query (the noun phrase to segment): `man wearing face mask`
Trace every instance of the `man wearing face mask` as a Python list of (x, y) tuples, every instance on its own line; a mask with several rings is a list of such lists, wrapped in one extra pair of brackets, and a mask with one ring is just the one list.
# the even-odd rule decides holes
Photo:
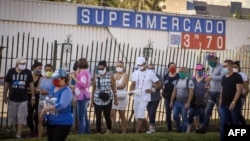
[[(5, 104), (9, 103), (8, 107), (9, 107), (8, 113), (12, 124), (15, 125), (16, 129), (16, 138), (20, 139), (22, 134), (23, 126), (27, 124), (27, 120), (26, 118), (28, 114), (28, 110), (27, 105), (29, 104), (34, 107), (35, 101), (35, 93), (33, 81), (32, 74), (30, 70), (26, 69), (26, 59), (21, 57), (16, 60), (16, 67), (14, 68), (9, 69), (5, 78), (5, 81), (3, 95), (3, 100)], [(30, 103), (28, 103), (28, 93), (27, 86), (31, 87), (30, 88), (31, 94)], [(7, 94), (9, 90), (9, 95), (7, 98)]]
[(243, 81), (241, 75), (237, 73), (233, 72), (233, 68), (234, 62), (231, 60), (225, 60), (223, 64), (223, 72), (225, 75), (223, 76), (221, 84), (222, 84), (222, 91), (220, 95), (220, 105), (219, 110), (221, 115), (220, 116), (220, 141), (224, 141), (224, 126), (227, 125), (228, 125), (229, 120), (231, 117), (231, 123), (234, 125), (238, 125), (239, 123), (239, 119), (241, 110), (241, 102), (240, 97), (242, 92), (243, 86)]
[[(212, 114), (212, 110), (213, 110), (215, 103), (217, 107), (219, 107), (219, 103), (220, 95), (219, 97), (222, 88), (221, 83), (222, 78), (224, 74), (222, 73), (223, 69), (223, 65), (222, 64), (218, 62), (218, 58), (215, 52), (210, 52), (212, 53), (207, 54), (206, 59), (208, 61), (208, 65), (210, 66), (208, 77), (205, 80), (207, 84), (205, 85), (209, 87), (207, 99), (207, 103), (205, 111), (204, 122), (202, 126), (197, 132), (198, 133), (206, 133), (207, 129), (207, 128), (209, 125), (210, 118)], [(218, 112), (219, 114), (219, 111)]]
[(136, 132), (137, 133), (139, 133), (142, 126), (144, 126), (147, 131), (149, 130), (148, 123), (148, 122), (145, 117), (145, 114), (148, 103), (150, 100), (150, 95), (153, 91), (152, 90), (152, 86), (154, 83), (154, 88), (158, 90), (161, 86), (160, 80), (158, 78), (155, 73), (154, 73), (146, 68), (146, 61), (144, 57), (138, 57), (136, 63), (138, 67), (138, 70), (132, 73), (132, 82), (130, 86), (130, 91), (134, 90), (137, 92), (135, 93), (134, 94), (134, 103), (133, 107), (134, 111), (134, 115), (137, 121)]
[[(192, 80), (188, 78), (187, 77), (187, 72), (185, 67), (181, 67), (179, 70), (179, 76), (180, 78), (176, 83), (174, 87), (171, 99), (170, 106), (172, 109), (173, 107), (173, 117), (175, 121), (177, 128), (177, 132), (186, 132), (188, 123), (188, 117), (187, 119), (188, 110), (190, 106), (194, 91), (194, 85)], [(180, 113), (182, 118), (182, 122), (181, 124), (180, 117)]]

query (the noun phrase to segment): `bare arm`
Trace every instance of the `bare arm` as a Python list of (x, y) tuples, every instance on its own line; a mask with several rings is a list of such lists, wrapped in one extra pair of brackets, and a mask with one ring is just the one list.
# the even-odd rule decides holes
[(129, 76), (125, 73), (122, 80), (121, 84), (116, 86), (118, 90), (122, 90), (123, 89), (127, 86), (129, 77), (127, 77)]
[(128, 90), (132, 91), (135, 90), (135, 86), (136, 82), (134, 81), (133, 80), (130, 86), (130, 89)]
[(35, 103), (35, 90), (33, 82), (31, 82), (30, 84), (29, 82), (30, 91), (32, 96), (31, 97), (31, 105), (33, 106)]
[(247, 81), (244, 81), (243, 84), (243, 89), (244, 91), (243, 96), (247, 96), (249, 92), (249, 88), (248, 87), (249, 83), (248, 79)]
[(173, 103), (176, 96), (176, 90), (177, 92), (176, 88), (174, 88), (172, 94), (171, 99), (171, 103)]
[(4, 85), (3, 96), (3, 100), (6, 105), (8, 102), (7, 94), (10, 87), (10, 83), (9, 82), (5, 82)]
[(116, 84), (114, 77), (113, 73), (112, 75), (111, 73), (111, 86), (113, 91), (114, 97), (114, 104), (117, 105), (118, 105), (117, 95)]

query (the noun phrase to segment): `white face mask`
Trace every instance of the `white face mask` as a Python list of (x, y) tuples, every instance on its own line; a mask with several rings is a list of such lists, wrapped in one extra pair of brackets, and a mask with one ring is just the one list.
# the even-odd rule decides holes
[(18, 67), (20, 70), (24, 70), (26, 67), (26, 65), (23, 65), (19, 64)]
[(98, 70), (98, 72), (100, 75), (104, 75), (106, 72), (106, 68), (103, 69), (105, 70)]
[(234, 72), (238, 73), (238, 69), (237, 68), (233, 68), (233, 72)]
[(123, 67), (116, 67), (116, 71), (119, 72), (123, 72)]
[(144, 66), (138, 66), (138, 68), (141, 72), (144, 68)]

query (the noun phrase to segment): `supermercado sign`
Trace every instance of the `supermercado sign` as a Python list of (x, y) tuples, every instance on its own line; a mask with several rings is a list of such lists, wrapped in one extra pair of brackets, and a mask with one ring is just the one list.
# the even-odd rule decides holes
[[(225, 49), (225, 20), (217, 19), (198, 18), (194, 17), (176, 16), (171, 15), (150, 13), (138, 12), (126, 11), (107, 9), (103, 9), (84, 7), (77, 7), (77, 24), (80, 25), (103, 26), (138, 29), (149, 30), (158, 30), (173, 33), (174, 39), (178, 41), (172, 42), (172, 43), (181, 45), (182, 47), (191, 48), (198, 48), (201, 46), (205, 49), (217, 49), (221, 50)], [(195, 45), (198, 43), (199, 47)], [(215, 48), (213, 47), (219, 45)]]

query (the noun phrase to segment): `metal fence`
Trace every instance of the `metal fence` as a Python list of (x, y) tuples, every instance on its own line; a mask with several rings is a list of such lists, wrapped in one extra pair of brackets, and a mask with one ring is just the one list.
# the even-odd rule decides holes
[[(0, 36), (0, 42), (1, 54), (0, 58), (1, 66), (0, 70), (3, 82), (4, 77), (10, 67), (15, 67), (15, 58), (22, 56), (28, 59), (27, 67), (30, 68), (35, 59), (39, 61), (44, 65), (50, 63), (56, 68), (64, 68), (70, 72), (75, 61), (80, 58), (86, 58), (89, 63), (89, 69), (93, 77), (97, 63), (101, 60), (106, 60), (112, 72), (117, 61), (122, 60), (125, 64), (125, 71), (131, 76), (135, 66), (135, 61), (138, 56), (146, 55), (148, 59), (148, 63), (153, 62), (156, 67), (156, 73), (163, 77), (166, 72), (166, 67), (169, 62), (176, 62), (177, 66), (184, 66), (188, 68), (190, 77), (194, 74), (193, 69), (196, 63), (203, 63), (207, 68), (207, 65), (204, 59), (205, 54), (210, 51), (204, 50), (193, 50), (180, 47), (176, 48), (169, 47), (165, 49), (157, 49), (152, 46), (152, 42), (150, 42), (143, 47), (132, 47), (128, 44), (124, 43), (119, 43), (115, 40), (111, 39), (107, 39), (106, 42), (95, 42), (93, 41), (91, 45), (70, 45), (70, 36), (67, 36), (65, 43), (58, 43), (56, 40), (51, 42), (45, 41), (45, 38), (39, 38), (30, 37), (30, 33), (18, 33), (17, 36), (8, 37)], [(227, 50), (218, 52), (221, 61), (227, 59), (240, 60), (241, 62), (242, 69), (249, 76), (250, 69), (248, 61), (250, 57), (248, 51), (238, 48), (234, 50)], [(0, 96), (0, 111), (0, 127), (4, 127), (9, 126), (7, 115), (8, 111), (8, 106), (2, 102), (2, 94)], [(165, 125), (165, 116), (164, 99), (162, 98), (157, 110), (156, 123), (158, 126)], [(126, 116), (130, 123), (134, 121), (132, 112), (133, 96), (129, 97), (129, 101), (126, 112)], [(249, 96), (243, 110), (243, 114), (249, 121), (250, 115)], [(95, 117), (93, 109), (89, 107), (88, 114), (90, 120), (94, 125), (94, 117)], [(219, 121), (217, 110), (215, 106), (212, 117), (216, 123)], [(3, 83), (1, 83), (0, 93), (2, 93), (3, 88)], [(150, 50), (152, 51), (150, 54), (144, 53)]]

